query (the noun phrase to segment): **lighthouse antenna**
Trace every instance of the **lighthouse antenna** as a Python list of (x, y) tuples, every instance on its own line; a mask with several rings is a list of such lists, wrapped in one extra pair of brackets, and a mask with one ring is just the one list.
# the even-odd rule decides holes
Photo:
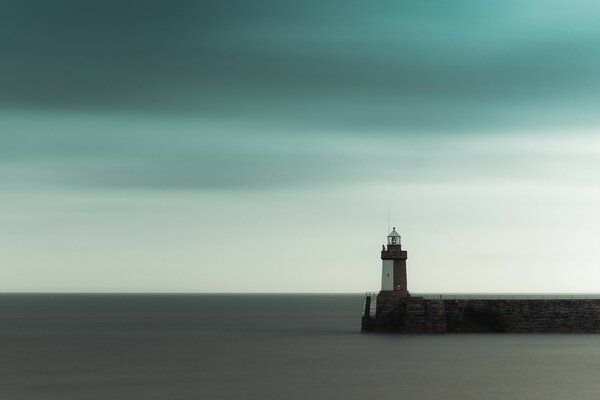
[(388, 227), (387, 232), (390, 232), (390, 205), (388, 202)]

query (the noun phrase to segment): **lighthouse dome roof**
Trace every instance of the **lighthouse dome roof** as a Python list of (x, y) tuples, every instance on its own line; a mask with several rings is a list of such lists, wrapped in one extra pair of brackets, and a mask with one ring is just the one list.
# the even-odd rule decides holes
[(400, 236), (396, 231), (394, 226), (392, 232), (387, 236), (389, 237), (400, 237)]

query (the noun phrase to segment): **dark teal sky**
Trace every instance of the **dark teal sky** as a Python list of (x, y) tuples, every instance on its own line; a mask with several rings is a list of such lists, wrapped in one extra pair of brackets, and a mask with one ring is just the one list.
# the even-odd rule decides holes
[(449, 133), (504, 127), (584, 123), (595, 120), (597, 98), (600, 66), (600, 29), (596, 23), (600, 8), (596, 2), (569, 1), (492, 2), (466, 1), (447, 2), (379, 1), (369, 3), (341, 1), (151, 1), (18, 1), (4, 1), (0, 18), (2, 54), (0, 103), (7, 109), (190, 115), (197, 117), (268, 121), (285, 127), (343, 129), (363, 134), (372, 128)]
[[(349, 1), (52, 1), (14, 0), (0, 4), (0, 195), (0, 238), (10, 250), (0, 256), (1, 290), (266, 291), (360, 291), (377, 287), (379, 242), (386, 235), (388, 205), (415, 253), (414, 283), (422, 291), (559, 291), (571, 277), (559, 274), (540, 281), (535, 274), (552, 263), (553, 235), (561, 236), (565, 262), (575, 260), (590, 283), (597, 258), (587, 239), (598, 235), (595, 226), (600, 143), (597, 137), (600, 94), (600, 4), (590, 1), (375, 1), (370, 3)], [(223, 257), (231, 232), (239, 232), (244, 244), (235, 244), (253, 259), (239, 266), (234, 256)], [(285, 250), (290, 242), (303, 249), (291, 259)], [(569, 290), (600, 291), (573, 281)], [(518, 254), (512, 258), (498, 250), (510, 244)], [(272, 282), (284, 263), (281, 285)], [(352, 251), (330, 252), (352, 242)], [(514, 284), (514, 273), (523, 273), (523, 282)], [(431, 275), (446, 277), (432, 283)]]

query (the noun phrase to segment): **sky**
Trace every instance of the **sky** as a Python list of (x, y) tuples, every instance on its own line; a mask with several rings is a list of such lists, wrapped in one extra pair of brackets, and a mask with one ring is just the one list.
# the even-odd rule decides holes
[(390, 226), (396, 227), (408, 252), (408, 285), (411, 292), (600, 292), (600, 135), (600, 24), (600, 3), (593, 1), (372, 1), (164, 0), (4, 0), (0, 5), (0, 292), (359, 292), (380, 290), (380, 251)]

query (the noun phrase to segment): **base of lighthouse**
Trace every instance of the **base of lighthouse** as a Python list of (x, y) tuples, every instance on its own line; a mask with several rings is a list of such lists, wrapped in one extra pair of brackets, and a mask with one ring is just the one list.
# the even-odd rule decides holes
[(446, 316), (443, 301), (435, 300), (426, 300), (421, 297), (411, 296), (407, 293), (382, 291), (377, 294), (367, 295), (367, 302), (373, 304), (369, 308), (365, 307), (362, 322), (361, 331), (366, 332), (378, 331), (389, 332), (418, 333), (447, 333)]

